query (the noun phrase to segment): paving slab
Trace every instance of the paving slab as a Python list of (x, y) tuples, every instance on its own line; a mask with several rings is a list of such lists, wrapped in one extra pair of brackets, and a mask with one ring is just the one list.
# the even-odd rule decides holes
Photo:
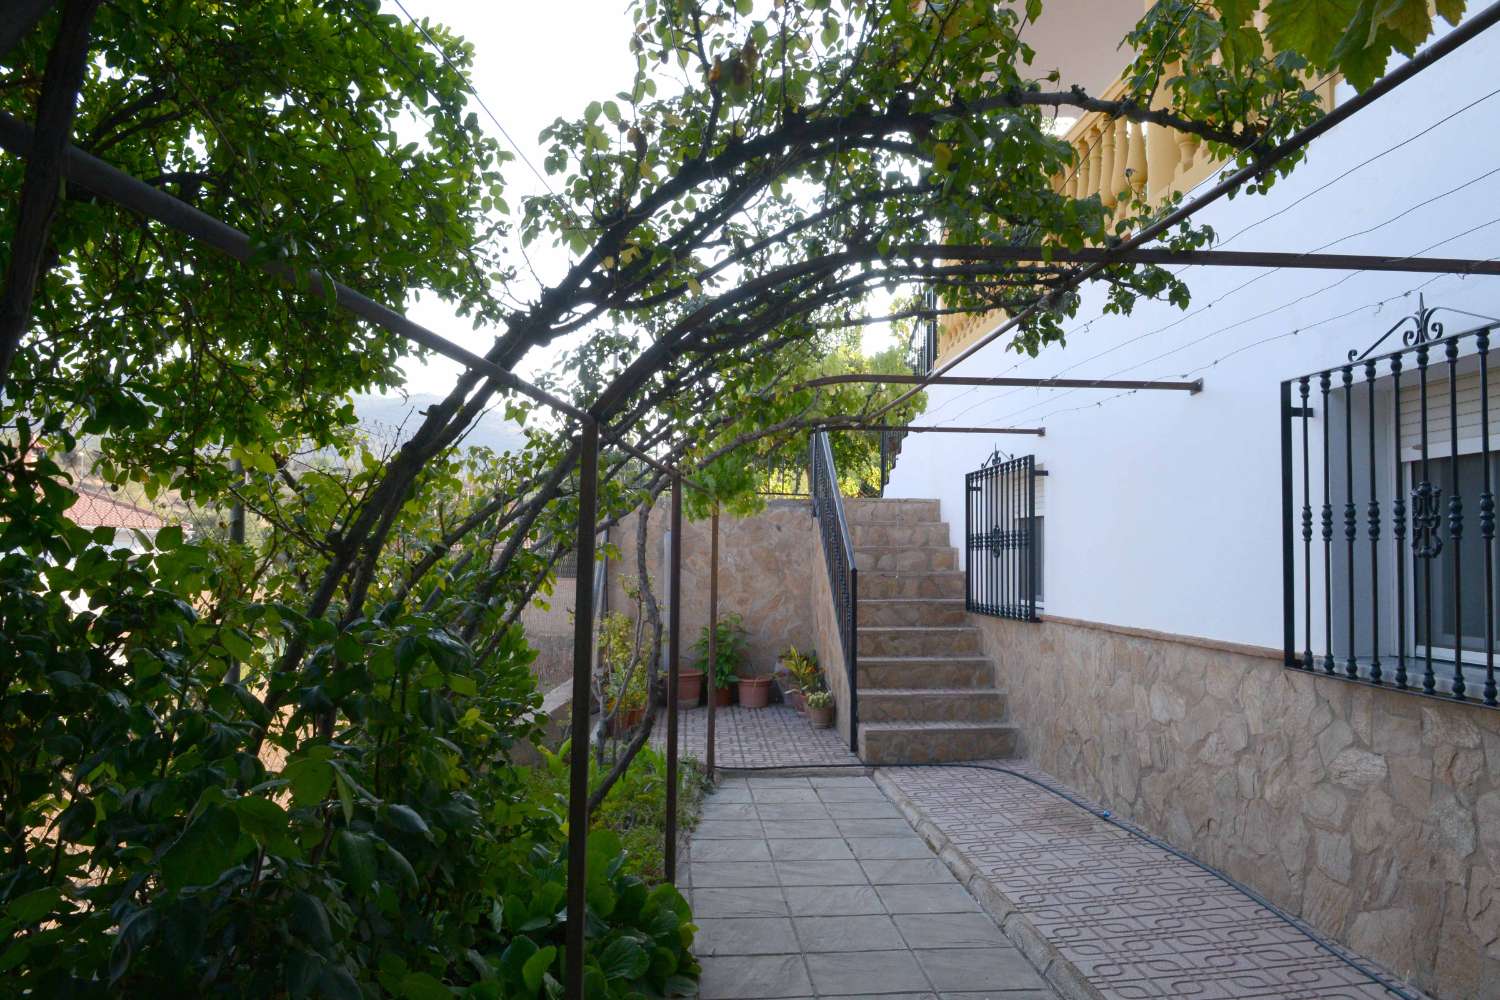
[[(927, 863), (920, 859), (881, 860), (857, 837), (850, 844), (936, 992), (943, 998), (1021, 998), (1050, 986), (1070, 998), (1196, 998), (1200, 1000), (1374, 1000), (1391, 996), (1379, 979), (1398, 982), (1370, 959), (1320, 943), (1283, 915), (1270, 910), (1223, 879), (1039, 786), (1036, 780), (1065, 791), (1054, 779), (1025, 761), (985, 762), (1025, 776), (967, 767), (886, 768), (876, 773), (875, 780), (972, 894), (956, 895), (947, 884), (879, 884), (901, 878), (903, 869), (871, 866)], [(985, 942), (996, 923), (1021, 950), (953, 946)], [(974, 923), (964, 904), (978, 897), (991, 919), (986, 924)], [(1025, 979), (1040, 966), (1046, 979), (1040, 983)]]
[[(835, 729), (814, 729), (800, 713), (783, 704), (774, 704), (762, 709), (745, 709), (738, 706), (717, 709), (715, 715), (715, 765), (727, 769), (840, 765), (864, 771), (864, 766)], [(679, 710), (679, 753), (702, 761), (705, 757), (707, 707)], [(658, 716), (652, 731), (651, 744), (660, 751), (665, 747), (666, 720), (664, 712)]]
[[(692, 836), (682, 873), (699, 928), (693, 949), (703, 967), (699, 996), (705, 1000), (782, 1000), (869, 997), (885, 1000), (938, 1000), (942, 991), (979, 991), (998, 1000), (1060, 1000), (903, 817), (869, 777), (766, 777), (739, 779), (707, 797), (704, 819)], [(853, 837), (838, 823), (844, 822), (868, 835)], [(725, 790), (736, 794), (727, 804), (718, 798)]]

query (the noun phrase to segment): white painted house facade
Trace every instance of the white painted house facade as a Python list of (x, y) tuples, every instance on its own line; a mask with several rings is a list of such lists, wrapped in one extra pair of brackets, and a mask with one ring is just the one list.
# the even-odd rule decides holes
[[(1202, 391), (931, 387), (920, 425), (1045, 428), (1045, 435), (915, 434), (905, 437), (884, 496), (936, 499), (972, 582), (1003, 544), (966, 546), (967, 474), (994, 457), (1033, 457), (1039, 477), (1037, 506), (1022, 519), (969, 511), (970, 532), (1030, 532), (1042, 588), (1035, 622), (974, 613), (1027, 756), (1116, 811), (1223, 869), (1315, 926), (1441, 997), (1500, 997), (1500, 709), (1484, 706), (1500, 585), (1491, 500), (1500, 481), (1500, 365), (1488, 360), (1490, 406), (1480, 400), (1479, 335), (1448, 340), (1500, 316), (1500, 277), (1341, 271), (1195, 268), (1180, 270), (1194, 297), (1188, 310), (1142, 301), (1130, 316), (1103, 315), (1104, 289), (1087, 287), (1066, 341), (1028, 358), (999, 341), (978, 350), (946, 375), (1204, 382)], [(1312, 143), (1306, 161), (1267, 195), (1220, 201), (1196, 218), (1217, 232), (1216, 249), (1496, 259), (1500, 251), (1500, 36), (1482, 36)], [(1101, 178), (1186, 190), (1211, 182), (1218, 168), (1189, 146), (1124, 125), (1081, 121), (1070, 134), (1082, 148), (1103, 147), (1068, 184), (1097, 193)], [(953, 358), (1004, 319), (944, 322), (937, 362)], [(1425, 353), (1402, 326), (1375, 345), (1420, 303), (1433, 308)], [(1456, 647), (1463, 647), (1465, 699), (1452, 698)], [(1422, 695), (1430, 650), (1434, 693)]]

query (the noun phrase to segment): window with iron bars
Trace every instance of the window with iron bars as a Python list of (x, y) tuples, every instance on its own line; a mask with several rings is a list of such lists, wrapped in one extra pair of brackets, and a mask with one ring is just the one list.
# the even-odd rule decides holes
[[(1495, 486), (1500, 483), (1500, 455), (1492, 449), (1500, 426), (1500, 388), (1493, 385), (1489, 326), (1447, 336), (1427, 308), (1391, 329), (1365, 352), (1350, 351), (1347, 363), (1282, 382), (1283, 562), (1284, 659), (1288, 667), (1380, 686), (1496, 706), (1495, 639), (1500, 627), (1495, 598)], [(1372, 352), (1400, 330), (1406, 346), (1381, 356)]]
[(1040, 488), (1046, 471), (1038, 468), (1034, 455), (1003, 459), (997, 451), (988, 463), (966, 475), (965, 534), (965, 592), (968, 612), (1036, 622), (1043, 595), (1045, 496)]

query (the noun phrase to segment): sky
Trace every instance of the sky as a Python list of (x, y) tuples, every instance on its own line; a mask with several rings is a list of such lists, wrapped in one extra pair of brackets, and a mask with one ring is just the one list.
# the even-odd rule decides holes
[[(625, 0), (549, 0), (540, 3), (521, 0), (399, 0), (412, 16), (445, 25), (474, 45), (475, 55), (471, 78), (474, 89), (524, 155), (540, 170), (544, 153), (536, 138), (541, 130), (559, 116), (578, 117), (591, 100), (603, 100), (629, 87), (635, 64), (627, 46), (633, 28)], [(492, 342), (493, 330), (474, 330), (471, 323), (434, 299), (408, 302), (408, 315), (440, 334), (480, 354)], [(459, 374), (459, 365), (442, 357), (405, 363), (408, 392), (443, 396)], [(506, 199), (517, 208), (523, 196), (546, 193), (541, 181), (518, 159), (505, 164)], [(526, 249), (531, 263), (544, 279), (560, 277), (568, 263), (565, 251), (546, 245), (544, 237)], [(556, 350), (535, 351), (517, 371), (524, 377), (556, 361)], [(865, 333), (866, 352), (886, 347), (891, 334), (883, 327), (871, 327)], [(504, 146), (516, 151), (478, 106), (470, 104), (485, 130)], [(403, 16), (395, 0), (383, 0), (386, 13)]]

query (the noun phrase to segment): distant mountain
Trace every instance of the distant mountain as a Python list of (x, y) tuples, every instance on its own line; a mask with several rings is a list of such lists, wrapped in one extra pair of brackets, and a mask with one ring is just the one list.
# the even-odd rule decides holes
[[(410, 437), (422, 423), (424, 410), (442, 401), (440, 397), (432, 394), (414, 393), (406, 397), (389, 396), (355, 395), (354, 406), (360, 422), (367, 432), (376, 438), (399, 443)], [(520, 427), (492, 410), (484, 416), (465, 439), (465, 443), (487, 447), (497, 452), (517, 450), (524, 445), (524, 435)]]

